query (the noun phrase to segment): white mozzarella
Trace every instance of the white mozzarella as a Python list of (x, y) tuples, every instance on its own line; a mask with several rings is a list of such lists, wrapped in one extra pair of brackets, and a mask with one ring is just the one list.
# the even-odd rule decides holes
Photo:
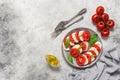
[(81, 47), (79, 51), (80, 51), (81, 54), (83, 52)]
[(80, 42), (77, 40), (75, 34), (77, 33), (72, 33), (72, 37), (76, 43)]
[[(70, 40), (70, 45), (73, 46), (74, 44), (74, 42), (73, 44)], [(69, 39), (69, 35), (67, 38)]]
[(84, 31), (80, 31), (79, 34), (80, 41), (83, 41), (82, 35)]
[(94, 44), (97, 44), (100, 48), (100, 50), (102, 46), (101, 42), (98, 41)]
[(73, 46), (73, 48), (77, 48), (77, 49), (81, 46), (77, 44), (78, 45)]
[(91, 57), (91, 61), (94, 61), (95, 59), (91, 52), (87, 52), (86, 54), (89, 54)]
[(88, 60), (86, 56), (86, 55), (83, 54), (83, 55), (85, 58), (85, 64), (84, 65), (88, 64)]
[[(70, 45), (73, 46), (74, 44), (74, 42), (73, 44), (70, 40)], [(69, 39), (69, 36), (66, 38)]]
[(100, 54), (99, 53), (95, 47), (92, 47), (88, 50), (92, 50), (95, 51), (96, 55)]
[[(75, 48), (79, 49), (80, 45), (78, 44), (74, 46), (71, 48)], [(82, 48), (81, 47), (79, 51), (80, 51), (81, 54), (82, 52)]]
[(84, 43), (85, 43), (87, 48), (86, 49), (85, 51), (89, 50), (88, 49), (88, 45), (89, 47), (88, 42), (84, 41)]
[(69, 46), (67, 49), (64, 44), (63, 42), (63, 49), (67, 51), (71, 50), (70, 49)]
[[(63, 43), (63, 48), (67, 51), (71, 50), (70, 49), (69, 47), (67, 48), (65, 47), (65, 43)], [(66, 39), (69, 39), (69, 36), (67, 36)], [(70, 45), (71, 45), (71, 44), (70, 43)]]
[(71, 42), (70, 41), (70, 45), (73, 46), (75, 44)]

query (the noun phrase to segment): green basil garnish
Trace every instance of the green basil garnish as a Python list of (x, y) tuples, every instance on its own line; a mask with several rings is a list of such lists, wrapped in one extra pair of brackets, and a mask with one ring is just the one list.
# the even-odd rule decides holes
[(72, 63), (73, 63), (73, 60), (71, 55), (69, 54), (68, 53), (68, 57), (67, 57), (69, 62)]
[(70, 44), (70, 39), (66, 39), (65, 43), (65, 47), (68, 48)]
[(77, 49), (79, 50), (83, 47), (81, 46)]
[(98, 35), (96, 34), (92, 34), (94, 35), (91, 35), (90, 39), (89, 46), (92, 46), (96, 41), (97, 43), (98, 37)]

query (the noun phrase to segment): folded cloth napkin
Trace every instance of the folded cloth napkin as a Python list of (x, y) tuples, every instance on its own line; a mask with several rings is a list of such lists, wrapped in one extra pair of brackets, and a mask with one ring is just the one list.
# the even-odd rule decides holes
[(94, 65), (88, 68), (84, 69), (73, 69), (69, 72), (67, 74), (67, 80), (120, 80), (120, 53), (119, 53), (117, 48), (119, 47), (115, 44), (112, 44), (112, 46), (109, 45), (108, 47), (105, 47), (105, 49), (100, 58)]

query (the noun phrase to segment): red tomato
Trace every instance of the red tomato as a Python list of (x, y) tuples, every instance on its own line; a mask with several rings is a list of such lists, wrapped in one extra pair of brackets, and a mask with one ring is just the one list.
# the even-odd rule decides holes
[(74, 48), (73, 47), (70, 51), (71, 56), (75, 58), (79, 56), (80, 53), (78, 49)]
[(69, 37), (71, 42), (74, 44), (75, 42), (72, 36), (72, 32)]
[(79, 34), (80, 30), (76, 31), (76, 34), (75, 35), (77, 40), (80, 41)]
[(87, 50), (87, 44), (86, 46), (85, 42), (80, 42), (80, 46), (82, 46), (82, 50), (83, 52)]
[(107, 21), (107, 25), (109, 28), (113, 28), (115, 23), (114, 22), (113, 20), (109, 20)]
[(104, 12), (104, 7), (102, 6), (98, 6), (96, 10), (96, 12), (98, 15), (102, 15)]
[(92, 56), (93, 54), (95, 59), (97, 56), (94, 50), (90, 50), (88, 51), (92, 53)]
[(86, 61), (85, 57), (82, 55), (78, 56), (76, 59), (76, 63), (80, 66), (84, 66), (84, 65)]
[(108, 21), (109, 17), (109, 15), (107, 13), (103, 13), (101, 17), (103, 19), (101, 20)]
[(98, 22), (96, 26), (97, 26), (98, 30), (101, 30), (105, 28), (105, 25), (103, 21), (99, 21), (101, 22)]
[(88, 60), (88, 63), (90, 63), (92, 58), (90, 54), (85, 54)]
[(98, 23), (100, 20), (100, 16), (98, 14), (94, 14), (92, 17), (92, 20), (94, 23)]
[(83, 40), (85, 41), (89, 41), (90, 39), (90, 32), (88, 31), (84, 31), (82, 35)]
[(104, 37), (108, 37), (110, 34), (110, 33), (109, 29), (106, 28), (101, 31), (101, 35)]
[(101, 49), (97, 44), (95, 44), (91, 47), (95, 47), (100, 54)]
[(63, 40), (63, 41), (65, 45), (66, 40), (66, 36)]

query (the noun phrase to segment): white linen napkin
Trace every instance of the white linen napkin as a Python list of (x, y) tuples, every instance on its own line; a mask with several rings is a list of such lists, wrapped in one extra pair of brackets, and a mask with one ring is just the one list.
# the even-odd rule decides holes
[(105, 49), (100, 58), (96, 64), (88, 68), (84, 69), (73, 69), (69, 72), (68, 72), (66, 76), (67, 76), (67, 80), (120, 80), (120, 51), (116, 49), (119, 47), (115, 44), (111, 44), (113, 45), (110, 45), (106, 47), (105, 48)]

